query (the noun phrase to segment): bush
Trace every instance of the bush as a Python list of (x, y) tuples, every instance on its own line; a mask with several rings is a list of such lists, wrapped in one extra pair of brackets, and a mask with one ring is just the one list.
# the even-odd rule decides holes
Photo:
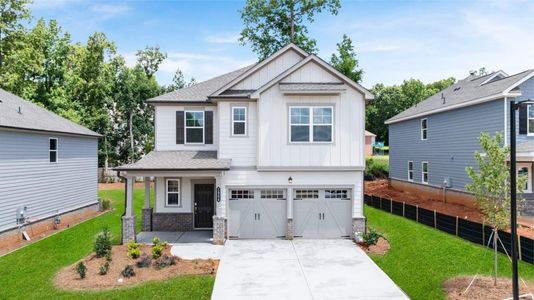
[(155, 265), (156, 269), (162, 269), (172, 265), (175, 265), (176, 263), (176, 258), (177, 257), (164, 255), (155, 261)]
[(107, 261), (104, 262), (104, 263), (99, 266), (99, 275), (106, 275), (108, 273), (110, 266), (109, 262)]
[(122, 276), (126, 277), (127, 278), (135, 276), (135, 272), (133, 268), (134, 267), (130, 265), (126, 265), (124, 269), (121, 272)]
[(102, 199), (101, 202), (101, 206), (102, 210), (109, 210), (111, 207), (111, 200), (107, 199)]
[(75, 270), (78, 274), (80, 278), (80, 279), (84, 279), (86, 276), (87, 268), (83, 262), (79, 262), (77, 265)]
[(366, 178), (387, 178), (389, 175), (389, 162), (387, 159), (367, 158), (366, 161), (366, 167), (365, 174)]
[(145, 254), (137, 261), (136, 266), (139, 268), (146, 268), (150, 266), (152, 261), (152, 259), (147, 255)]
[(167, 245), (167, 241), (165, 241), (162, 243), (161, 243), (159, 238), (158, 237), (154, 237), (153, 240), (153, 244), (151, 252), (154, 259), (158, 259), (162, 255), (164, 250)]
[(106, 253), (105, 258), (107, 262), (111, 262), (112, 260), (112, 252), (110, 251)]
[(134, 259), (140, 258), (139, 257), (141, 253), (140, 248), (140, 244), (132, 241), (131, 240), (128, 244), (128, 256)]
[(94, 245), (94, 250), (98, 258), (106, 256), (107, 254), (111, 252), (112, 245), (111, 240), (111, 234), (107, 228), (104, 228), (101, 233), (99, 233), (96, 237)]
[(377, 232), (371, 228), (369, 228), (368, 232), (364, 233), (362, 236), (364, 242), (368, 245), (375, 245), (380, 237), (383, 237), (383, 235)]

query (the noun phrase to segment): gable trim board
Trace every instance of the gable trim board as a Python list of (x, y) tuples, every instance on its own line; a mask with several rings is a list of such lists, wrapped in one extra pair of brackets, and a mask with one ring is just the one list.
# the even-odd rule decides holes
[(487, 79), (480, 84), (481, 85), (483, 85), (491, 81), (498, 76), (508, 77), (509, 76), (508, 74), (501, 70), (500, 70), (496, 72)]

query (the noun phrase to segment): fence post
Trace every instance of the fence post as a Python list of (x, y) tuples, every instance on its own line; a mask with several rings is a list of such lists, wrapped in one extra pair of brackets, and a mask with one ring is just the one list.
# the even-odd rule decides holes
[(518, 249), (519, 260), (522, 260), (521, 247), (521, 240), (520, 235), (517, 235), (517, 241), (518, 239), (517, 243)]
[(456, 236), (458, 236), (458, 216), (456, 216)]
[(390, 198), (390, 213), (393, 214), (392, 210), (393, 204), (393, 200), (394, 199)]
[(403, 202), (403, 217), (405, 217), (405, 202)]
[(418, 205), (416, 205), (416, 220), (418, 223)]
[(435, 209), (434, 212), (434, 228), (437, 228), (436, 211)]
[(486, 244), (485, 239), (485, 223), (483, 220), (482, 225), (482, 245), (485, 245)]
[(380, 206), (379, 204), (380, 209), (382, 209), (382, 199), (383, 198), (379, 197), (379, 202)]

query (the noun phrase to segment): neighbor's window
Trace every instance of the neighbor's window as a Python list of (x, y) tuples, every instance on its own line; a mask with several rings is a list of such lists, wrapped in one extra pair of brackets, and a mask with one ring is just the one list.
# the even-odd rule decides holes
[(294, 198), (295, 200), (310, 199), (318, 199), (319, 197), (319, 191), (317, 190), (309, 190), (297, 189), (296, 191), (295, 189), (295, 194)]
[(328, 199), (342, 199), (346, 200), (350, 199), (350, 197), (349, 190), (343, 189), (339, 189), (341, 190), (325, 190), (325, 198)]
[(531, 193), (532, 192), (532, 188), (531, 184), (532, 180), (531, 175), (531, 165), (529, 164), (518, 164), (517, 169), (517, 175), (518, 177), (522, 176), (526, 176), (527, 177), (527, 181), (524, 186), (523, 188), (523, 192), (527, 193)]
[(290, 107), (290, 142), (312, 142), (316, 143), (327, 142), (332, 142), (333, 138), (333, 107)]
[(428, 120), (426, 118), (421, 120), (421, 140), (427, 140), (428, 132), (427, 134), (428, 128)]
[(408, 179), (409, 181), (413, 181), (414, 178), (413, 177), (414, 173), (413, 168), (413, 161), (408, 161)]
[(166, 199), (167, 203), (165, 203), (169, 206), (180, 206), (181, 203), (180, 198), (180, 180), (178, 179), (167, 179), (166, 182)]
[(528, 105), (527, 108), (527, 119), (528, 117), (527, 126), (527, 134), (530, 135), (534, 135), (534, 108), (532, 105)]
[(58, 139), (56, 138), (50, 138), (49, 141), (49, 162), (54, 163), (56, 163), (58, 158)]
[(422, 162), (422, 182), (426, 184), (428, 184), (428, 162)]
[(247, 135), (246, 134), (247, 128), (246, 124), (247, 120), (246, 121), (247, 115), (247, 108), (245, 107), (233, 107), (232, 110), (232, 135), (237, 136)]
[(185, 129), (186, 143), (199, 144), (204, 143), (204, 111), (187, 111), (185, 121)]

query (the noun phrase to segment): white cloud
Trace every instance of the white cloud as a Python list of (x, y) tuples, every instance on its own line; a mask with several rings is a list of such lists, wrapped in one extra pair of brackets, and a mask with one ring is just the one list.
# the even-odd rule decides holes
[(107, 4), (99, 3), (91, 6), (90, 9), (92, 12), (97, 13), (100, 18), (103, 19), (107, 19), (114, 18), (114, 17), (122, 15), (130, 10), (130, 8), (127, 4), (123, 3), (115, 4)]
[(239, 40), (240, 35), (235, 33), (219, 33), (217, 34), (209, 35), (205, 37), (205, 41), (209, 43), (218, 44), (234, 44), (238, 43), (238, 38)]

